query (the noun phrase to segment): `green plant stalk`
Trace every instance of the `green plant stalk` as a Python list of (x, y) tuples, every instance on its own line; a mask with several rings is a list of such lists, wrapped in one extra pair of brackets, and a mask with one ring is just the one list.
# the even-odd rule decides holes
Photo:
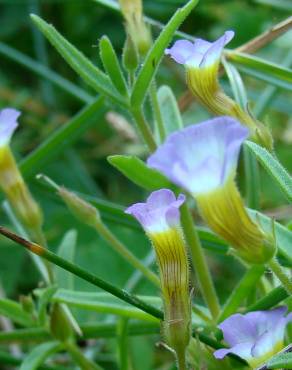
[(166, 137), (166, 132), (163, 119), (161, 110), (159, 104), (157, 93), (156, 85), (155, 81), (153, 81), (150, 88), (150, 96), (152, 104), (153, 112), (155, 120), (157, 127), (157, 131), (159, 135), (160, 143), (164, 142), (164, 141)]
[(33, 253), (38, 255), (43, 258), (64, 269), (70, 272), (84, 280), (108, 292), (126, 302), (142, 310), (159, 319), (163, 319), (163, 312), (155, 307), (146, 303), (135, 296), (111, 284), (88, 272), (77, 265), (69, 262), (54, 253), (35, 243), (32, 243), (24, 239), (4, 228), (0, 226), (0, 234), (1, 234), (21, 245)]
[(289, 295), (283, 286), (278, 286), (272, 290), (264, 297), (256, 302), (255, 304), (248, 306), (244, 312), (247, 312), (261, 310), (266, 310), (275, 306), (287, 298)]
[(119, 365), (119, 369), (122, 370), (128, 370), (128, 365), (129, 367), (128, 360), (128, 345), (129, 347), (128, 340), (128, 319), (122, 318), (118, 320), (117, 331), (118, 349)]
[(217, 296), (210, 273), (208, 267), (202, 248), (197, 232), (195, 228), (191, 214), (186, 204), (181, 207), (181, 219), (183, 228), (187, 243), (190, 249), (191, 257), (192, 261), (198, 280), (200, 287), (201, 292), (208, 307), (213, 318), (213, 320), (217, 318), (220, 312), (220, 307)]
[(142, 109), (142, 105), (137, 107), (132, 107), (131, 110), (133, 116), (136, 123), (138, 129), (148, 148), (150, 152), (152, 152), (156, 150), (157, 146), (150, 128), (148, 124), (145, 119), (144, 113)]
[(224, 306), (218, 318), (219, 323), (225, 320), (229, 316), (236, 312), (242, 302), (247, 295), (250, 289), (256, 284), (263, 274), (266, 268), (262, 265), (255, 265), (248, 269), (244, 276), (239, 283), (234, 289)]
[(103, 370), (103, 368), (89, 359), (85, 357), (81, 350), (73, 343), (69, 342), (65, 344), (65, 346), (67, 350), (70, 354), (73, 360), (80, 366), (81, 370)]
[(154, 273), (146, 266), (134, 255), (130, 252), (126, 246), (118, 240), (115, 236), (101, 220), (100, 222), (96, 222), (95, 227), (96, 231), (111, 245), (113, 249), (117, 252), (128, 262), (135, 268), (141, 271), (144, 275), (146, 277), (153, 283), (157, 286), (159, 286), (159, 279), (155, 273)]
[(282, 285), (288, 293), (288, 294), (292, 295), (292, 281), (291, 279), (286, 273), (278, 262), (276, 258), (274, 258), (270, 260), (268, 264), (269, 267), (282, 284)]

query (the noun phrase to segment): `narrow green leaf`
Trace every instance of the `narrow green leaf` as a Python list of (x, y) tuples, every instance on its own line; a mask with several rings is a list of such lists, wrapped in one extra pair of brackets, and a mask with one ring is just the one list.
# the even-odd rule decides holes
[(48, 68), (42, 64), (37, 62), (31, 58), (15, 49), (1, 42), (0, 43), (0, 54), (32, 71), (32, 72), (49, 81), (53, 84), (57, 86), (61, 89), (65, 91), (69, 94), (86, 103), (90, 103), (94, 101), (94, 97), (84, 90), (78, 86), (67, 80), (58, 74)]
[(85, 132), (88, 128), (96, 123), (105, 110), (103, 98), (99, 97), (93, 103), (88, 105), (73, 117), (69, 122), (58, 129), (45, 141), (35, 150), (22, 161), (20, 165), (21, 170), (24, 176), (31, 176), (41, 169), (42, 166), (50, 161), (69, 146)]
[(133, 182), (139, 186), (148, 190), (156, 190), (162, 188), (168, 188), (172, 186), (168, 179), (161, 174), (157, 171), (148, 167), (145, 163), (135, 156), (116, 155), (110, 156), (107, 159), (111, 165), (112, 165), (125, 175), (128, 178)]
[[(139, 309), (116, 298), (109, 294), (105, 293), (101, 293), (81, 292), (61, 289), (56, 292), (53, 298), (53, 301), (66, 304), (70, 307), (78, 307), (78, 308), (90, 310), (101, 313), (108, 313), (122, 316), (132, 318), (134, 318), (146, 321), (156, 321), (157, 319)], [(154, 297), (143, 297), (144, 301), (151, 304), (155, 303), (159, 308), (161, 304), (161, 299)]]
[(292, 71), (287, 68), (279, 66), (270, 62), (268, 62), (260, 58), (252, 56), (243, 53), (233, 52), (227, 54), (228, 58), (237, 65), (238, 69), (247, 74), (254, 77), (274, 85), (292, 91)]
[(147, 92), (149, 88), (153, 78), (158, 68), (160, 62), (164, 54), (164, 50), (168, 45), (172, 38), (175, 32), (180, 25), (189, 14), (199, 1), (197, 0), (190, 0), (184, 7), (177, 10), (158, 37), (149, 51), (147, 55), (144, 63), (137, 77), (135, 84), (134, 83), (131, 99), (132, 106), (140, 106), (143, 102)]
[(20, 304), (12, 300), (4, 298), (0, 298), (0, 315), (2, 315), (10, 319), (14, 322), (23, 326), (27, 327), (32, 326), (35, 324), (33, 319), (32, 318), (29, 313), (25, 312)]
[[(74, 262), (75, 252), (76, 254), (77, 230), (69, 230), (64, 236), (60, 245), (58, 249), (57, 254), (61, 257), (71, 262)], [(59, 288), (69, 289), (74, 290), (74, 279), (73, 275), (62, 269), (56, 266), (55, 269), (55, 274), (57, 283)]]
[(126, 97), (128, 96), (128, 90), (126, 82), (119, 63), (117, 56), (109, 38), (107, 36), (103, 36), (100, 40), (99, 45), (100, 50), (100, 54), (103, 64), (103, 65), (113, 84), (116, 88), (118, 92), (122, 95)]
[(174, 132), (183, 128), (183, 123), (182, 119), (177, 103), (176, 99), (170, 87), (165, 85), (159, 88), (158, 93), (158, 98), (165, 128), (166, 130), (166, 134), (168, 135)]
[(95, 66), (75, 47), (70, 43), (52, 26), (36, 15), (31, 15), (32, 20), (38, 28), (47, 38), (50, 42), (73, 69), (80, 75), (83, 80), (95, 90), (114, 100), (119, 103), (124, 103), (123, 97), (116, 93), (109, 78)]
[(290, 203), (292, 200), (292, 181), (291, 177), (281, 164), (280, 164), (276, 158), (265, 149), (258, 145), (252, 142), (248, 141), (243, 144), (248, 147), (257, 158), (260, 163), (282, 191), (289, 201)]
[(259, 223), (263, 230), (267, 233), (272, 236), (275, 231), (276, 242), (278, 247), (278, 252), (282, 255), (289, 261), (292, 267), (292, 256), (291, 252), (292, 238), (292, 231), (291, 231), (282, 225), (275, 221), (269, 217), (257, 211), (251, 210), (249, 208), (248, 212), (254, 221)]
[(277, 354), (270, 359), (266, 364), (267, 369), (292, 369), (292, 352), (282, 352), (278, 354)]
[(45, 360), (53, 354), (61, 350), (62, 349), (62, 345), (58, 342), (54, 341), (55, 342), (49, 342), (41, 344), (33, 348), (31, 352), (26, 356), (19, 369), (20, 370), (36, 370), (41, 365), (45, 362)]

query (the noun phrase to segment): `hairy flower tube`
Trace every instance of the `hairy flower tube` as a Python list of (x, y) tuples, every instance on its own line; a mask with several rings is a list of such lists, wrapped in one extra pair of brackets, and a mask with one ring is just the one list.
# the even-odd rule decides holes
[(179, 369), (182, 370), (186, 368), (185, 361), (186, 349), (189, 343), (191, 335), (191, 315), (189, 285), (189, 271), (188, 258), (180, 224), (180, 217), (179, 208), (185, 200), (184, 194), (179, 195), (177, 199), (171, 190), (166, 189), (162, 189), (152, 193), (148, 198), (146, 203), (138, 203), (133, 205), (126, 210), (126, 213), (133, 215), (140, 223), (153, 244), (156, 255), (159, 268), (161, 289), (164, 305), (164, 314), (163, 331), (167, 345), (176, 353)]
[(252, 368), (256, 368), (266, 361), (276, 353), (283, 349), (284, 345), (284, 338), (286, 325), (292, 320), (292, 312), (285, 317), (287, 307), (279, 307), (272, 310), (266, 311), (257, 311), (248, 313), (244, 315), (240, 314), (234, 314), (221, 323), (218, 327), (223, 331), (224, 339), (231, 348), (229, 349), (220, 349), (214, 352), (215, 358), (222, 359), (229, 353), (235, 354), (247, 361)]
[(235, 248), (238, 255), (246, 261), (252, 263), (264, 263), (271, 259), (274, 252), (272, 245), (258, 225), (251, 220), (245, 209), (242, 199), (234, 181), (236, 168), (241, 145), (248, 135), (248, 129), (232, 118), (223, 116), (187, 127), (170, 135), (166, 140), (148, 159), (147, 164), (161, 172), (173, 182), (189, 191), (196, 198), (202, 216), (213, 230), (227, 241)]
[(19, 220), (27, 230), (32, 238), (40, 242), (44, 242), (40, 238), (43, 219), (41, 211), (39, 207), (31, 195), (21, 175), (9, 146), (11, 137), (18, 125), (17, 120), (21, 113), (15, 109), (7, 108), (0, 111), (0, 186), (7, 197), (15, 213)]
[(198, 101), (205, 106), (216, 115), (226, 115), (234, 117), (249, 128), (251, 136), (257, 141), (269, 149), (272, 149), (272, 138), (268, 129), (261, 123), (240, 107), (239, 104), (226, 95), (219, 85), (218, 76), (219, 65), (222, 52), (225, 45), (229, 43), (234, 36), (234, 31), (227, 31), (220, 38), (212, 43), (198, 38), (193, 42), (186, 40), (177, 40), (171, 48), (165, 50), (165, 54), (170, 55), (176, 62), (185, 66), (188, 86)]

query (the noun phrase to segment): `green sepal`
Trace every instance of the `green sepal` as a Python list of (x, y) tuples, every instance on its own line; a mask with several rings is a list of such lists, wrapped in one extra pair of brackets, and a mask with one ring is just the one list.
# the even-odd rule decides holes
[(126, 176), (126, 177), (137, 185), (141, 187), (151, 191), (156, 190), (162, 188), (172, 188), (173, 186), (168, 180), (168, 179), (157, 171), (148, 167), (142, 160), (135, 156), (118, 155), (115, 155), (107, 157), (108, 162)]
[(110, 40), (107, 36), (103, 36), (100, 40), (99, 44), (100, 52), (100, 56), (104, 67), (113, 84), (119, 93), (124, 96), (128, 98), (128, 92), (127, 85), (120, 66), (117, 56)]

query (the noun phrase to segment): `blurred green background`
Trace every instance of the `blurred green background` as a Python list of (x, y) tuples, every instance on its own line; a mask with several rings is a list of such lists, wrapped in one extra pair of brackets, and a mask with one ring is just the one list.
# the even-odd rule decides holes
[[(24, 66), (24, 60), (21, 56), (11, 60), (11, 50), (4, 49), (6, 45), (35, 60), (94, 95), (46, 41), (30, 21), (29, 14), (36, 13), (53, 25), (68, 39), (96, 64), (101, 65), (97, 45), (101, 35), (108, 35), (120, 56), (125, 38), (122, 18), (118, 13), (89, 0), (0, 0), (0, 108), (11, 106), (22, 111), (19, 128), (14, 136), (12, 144), (13, 150), (19, 161), (29, 154), (56, 130), (81, 110), (85, 104)], [(45, 230), (51, 250), (55, 250), (66, 231), (73, 228), (78, 231), (78, 246), (76, 260), (79, 264), (103, 278), (122, 287), (133, 274), (133, 270), (118, 256), (92, 231), (75, 220), (52, 192), (35, 180), (35, 175), (40, 172), (47, 174), (57, 182), (79, 192), (124, 206), (145, 198), (147, 194), (131, 183), (107, 163), (106, 156), (113, 154), (133, 153), (145, 155), (143, 147), (134, 139), (129, 137), (115, 128), (108, 116), (108, 112), (114, 112), (122, 115), (130, 122), (126, 113), (107, 103), (104, 113), (95, 119), (94, 124), (73, 145), (62, 150), (53, 158), (43, 162), (38, 168), (32, 168), (27, 179), (32, 191), (44, 209), (45, 217)], [(202, 0), (180, 29), (190, 35), (212, 40), (218, 37), (227, 29), (235, 30), (236, 35), (229, 48), (237, 47), (292, 14), (292, 3), (288, 0), (267, 0), (233, 1)], [(10, 246), (8, 240), (0, 239), (0, 277), (5, 295), (18, 300), (19, 295), (28, 293), (37, 286), (38, 277), (28, 255), (19, 248)], [(291, 150), (292, 135), (291, 118), (291, 98), (285, 90), (278, 89), (276, 95), (261, 114), (271, 127), (275, 140), (276, 151), (280, 160), (288, 170), (292, 171)], [(242, 269), (237, 262), (229, 263), (232, 258), (207, 252), (221, 301), (224, 301), (241, 275)], [(285, 198), (279, 193), (265, 173), (261, 171), (261, 191), (260, 195), (261, 209), (276, 216), (280, 221), (287, 224), (292, 210), (285, 205)], [(144, 258), (150, 251), (150, 245), (138, 227), (131, 228), (119, 225), (109, 217), (104, 217), (113, 231), (137, 256)], [(158, 84), (170, 84), (179, 100), (186, 91), (183, 69), (164, 59), (158, 75)], [(281, 64), (291, 56), (292, 30), (256, 53), (263, 58)], [(145, 14), (164, 23), (184, 1), (176, 0), (144, 0)], [(267, 84), (242, 74), (252, 109), (268, 87)], [(208, 117), (208, 113), (194, 102), (183, 114), (185, 124), (197, 122)], [(151, 368), (152, 358), (151, 346), (146, 338), (132, 341), (133, 347), (143, 346), (147, 360), (143, 363), (137, 358), (140, 370)], [(136, 288), (136, 292), (148, 294), (154, 293), (153, 289), (143, 281)], [(92, 286), (76, 279), (76, 289), (93, 290)], [(11, 227), (3, 208), (0, 208), (1, 223)], [(87, 313), (78, 312), (79, 319), (88, 320)], [(224, 87), (230, 92), (228, 81), (223, 77)], [(239, 183), (244, 193), (244, 182), (239, 175)], [(158, 35), (158, 29), (153, 27), (153, 34)]]

